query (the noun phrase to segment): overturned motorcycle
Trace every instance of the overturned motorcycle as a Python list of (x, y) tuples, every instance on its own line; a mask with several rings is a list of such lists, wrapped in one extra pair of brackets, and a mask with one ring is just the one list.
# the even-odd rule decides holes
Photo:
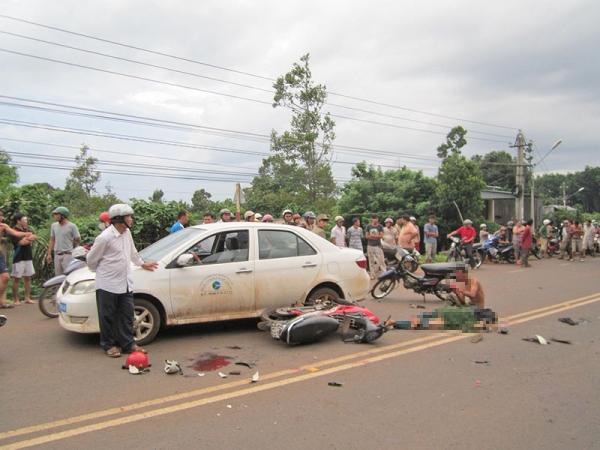
[(324, 337), (337, 331), (342, 324), (342, 338), (344, 342), (366, 343), (375, 341), (391, 328), (380, 322), (379, 318), (366, 308), (355, 305), (339, 305), (335, 304), (327, 305), (320, 304), (313, 307), (301, 307), (279, 308), (275, 310), (265, 310), (262, 314), (258, 328), (262, 330), (269, 330), (272, 337), (291, 345), (310, 343), (318, 341)]

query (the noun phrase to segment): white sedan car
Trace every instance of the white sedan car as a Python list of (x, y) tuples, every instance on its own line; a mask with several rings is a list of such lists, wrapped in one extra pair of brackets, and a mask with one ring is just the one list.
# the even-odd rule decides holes
[[(360, 301), (368, 295), (370, 281), (366, 270), (366, 260), (361, 251), (347, 248), (341, 249), (311, 232), (299, 227), (269, 223), (234, 222), (195, 226), (179, 231), (164, 238), (139, 253), (144, 262), (158, 261), (158, 268), (154, 271), (147, 271), (138, 267), (133, 268), (135, 314), (134, 329), (137, 344), (143, 345), (154, 339), (160, 327), (184, 324), (259, 317), (262, 310), (298, 304), (310, 304), (320, 301)], [(57, 293), (60, 314), (59, 323), (67, 330), (82, 333), (98, 333), (99, 329), (93, 272), (84, 267), (70, 274)]]

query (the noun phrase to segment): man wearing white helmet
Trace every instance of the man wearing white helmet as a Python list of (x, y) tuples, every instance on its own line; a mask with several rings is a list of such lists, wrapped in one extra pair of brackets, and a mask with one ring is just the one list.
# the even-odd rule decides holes
[(473, 251), (472, 246), (474, 241), (476, 237), (476, 232), (472, 225), (473, 222), (469, 219), (465, 219), (461, 227), (453, 232), (449, 233), (446, 238), (449, 238), (458, 233), (461, 237), (461, 245), (463, 245), (468, 256), (470, 265), (473, 270), (476, 270), (475, 258), (474, 260), (473, 256)]
[(139, 256), (135, 247), (130, 231), (132, 224), (133, 209), (129, 205), (123, 204), (115, 204), (109, 210), (111, 226), (106, 229), (96, 238), (93, 246), (87, 256), (87, 266), (96, 273), (95, 281), (96, 297), (100, 329), (100, 344), (108, 356), (113, 358), (120, 357), (122, 353), (130, 353), (134, 351), (147, 352), (136, 344), (133, 335), (134, 307), (132, 290), (131, 263), (151, 271), (158, 266), (157, 262), (144, 263)]
[(335, 245), (339, 247), (346, 247), (346, 228), (343, 226), (344, 222), (344, 217), (337, 215), (334, 220), (336, 224), (331, 231), (331, 242)]
[(480, 230), (479, 234), (480, 242), (483, 243), (487, 240), (489, 236), (489, 232), (487, 230), (487, 225), (484, 223), (483, 222), (480, 226)]
[(296, 225), (293, 221), (293, 214), (291, 210), (287, 209), (285, 210), (284, 210), (282, 215), (285, 224), (294, 226)]
[(540, 241), (541, 253), (542, 258), (548, 258), (547, 250), (548, 246), (548, 242), (552, 234), (552, 228), (550, 224), (550, 219), (545, 219), (542, 225), (539, 230), (540, 237)]

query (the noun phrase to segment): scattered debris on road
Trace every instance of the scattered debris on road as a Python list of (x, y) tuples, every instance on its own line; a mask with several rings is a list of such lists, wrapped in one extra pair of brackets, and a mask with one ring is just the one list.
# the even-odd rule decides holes
[(532, 342), (537, 342), (542, 345), (548, 345), (549, 343), (546, 339), (539, 335), (534, 335), (526, 338), (524, 338), (521, 340)]

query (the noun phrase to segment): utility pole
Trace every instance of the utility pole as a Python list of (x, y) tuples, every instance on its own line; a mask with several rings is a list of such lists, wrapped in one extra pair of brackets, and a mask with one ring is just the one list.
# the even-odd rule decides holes
[(525, 182), (524, 177), (524, 148), (526, 144), (522, 131), (523, 130), (519, 130), (515, 143), (513, 147), (517, 147), (517, 162), (516, 185), (517, 195), (515, 203), (515, 217), (518, 221), (524, 218), (524, 186)]

